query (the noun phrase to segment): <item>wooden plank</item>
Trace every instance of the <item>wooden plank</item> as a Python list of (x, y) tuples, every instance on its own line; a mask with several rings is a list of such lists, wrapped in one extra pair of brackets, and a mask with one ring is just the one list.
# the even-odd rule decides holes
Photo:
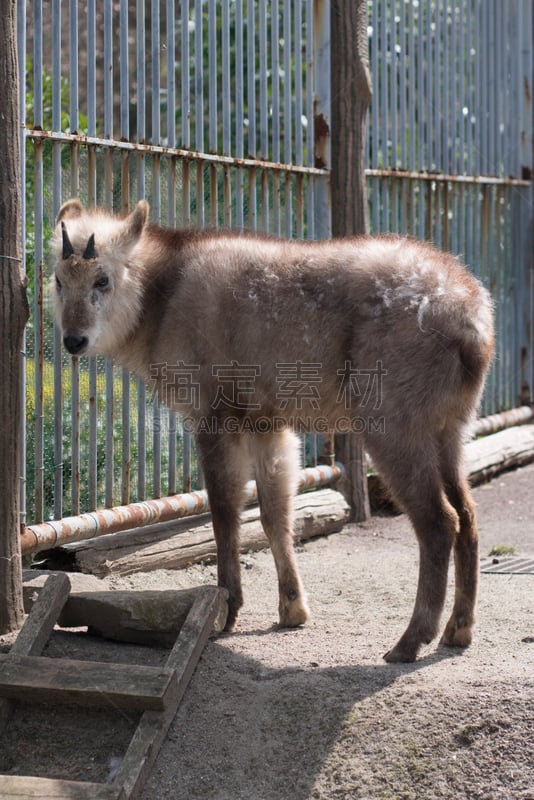
[(0, 775), (0, 797), (4, 800), (120, 800), (124, 796), (110, 785), (94, 783), (71, 781), (38, 777), (7, 775)]
[[(26, 619), (11, 649), (10, 654), (27, 656), (38, 655), (42, 652), (56, 621), (58, 616), (68, 597), (70, 588), (70, 581), (65, 574), (60, 573), (49, 575), (29, 615)], [(14, 709), (14, 702), (6, 698), (0, 698), (0, 734), (5, 727)]]
[(86, 661), (0, 654), (0, 696), (35, 702), (57, 702), (93, 706), (97, 705), (138, 709), (164, 710), (168, 705), (174, 706), (178, 689), (175, 671), (168, 667), (155, 667)]
[(137, 797), (154, 762), (188, 684), (211, 632), (220, 604), (219, 594), (223, 592), (226, 600), (225, 590), (205, 586), (198, 595), (176, 642), (167, 659), (167, 666), (176, 670), (178, 682), (178, 693), (174, 707), (170, 706), (161, 715), (147, 710), (142, 716), (119, 770), (112, 785), (124, 789), (125, 797), (129, 800)]
[(71, 586), (68, 576), (62, 573), (51, 574), (33, 604), (31, 612), (25, 621), (11, 649), (10, 654), (23, 656), (40, 655), (68, 598)]

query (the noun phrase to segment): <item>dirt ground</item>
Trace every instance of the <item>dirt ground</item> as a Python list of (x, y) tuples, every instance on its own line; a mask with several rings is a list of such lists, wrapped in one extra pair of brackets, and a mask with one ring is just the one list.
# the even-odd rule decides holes
[[(416, 584), (417, 552), (415, 540), (405, 517), (374, 517), (368, 524), (347, 526), (343, 532), (298, 546), (298, 559), (313, 615), (306, 627), (292, 631), (275, 629), (277, 596), (274, 566), (269, 551), (242, 556), (245, 602), (236, 633), (209, 641), (141, 796), (142, 800), (433, 800), (534, 800), (534, 574), (482, 574), (476, 635), (472, 647), (463, 653), (431, 644), (413, 665), (387, 665), (381, 657), (402, 632), (411, 613)], [(138, 718), (132, 714), (109, 716), (108, 712), (21, 707), (0, 746), (0, 771), (102, 781), (111, 779)], [(476, 489), (483, 557), (495, 546), (512, 545), (518, 554), (534, 557), (534, 468), (533, 464)], [(48, 655), (154, 662), (165, 655), (139, 647), (118, 645), (57, 632), (47, 648)], [(178, 588), (216, 582), (213, 565), (200, 565), (176, 572), (164, 571), (104, 580), (102, 584), (119, 588)]]

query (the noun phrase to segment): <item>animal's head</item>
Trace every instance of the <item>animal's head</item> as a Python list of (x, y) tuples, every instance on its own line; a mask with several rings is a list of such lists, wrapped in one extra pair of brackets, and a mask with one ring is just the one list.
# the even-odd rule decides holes
[(86, 211), (78, 200), (68, 200), (61, 208), (57, 217), (53, 246), (56, 264), (52, 287), (56, 318), (62, 333), (64, 346), (73, 355), (111, 353), (128, 336), (138, 319), (141, 288), (136, 268), (135, 248), (138, 244), (148, 217), (148, 204), (141, 200), (130, 215), (121, 219), (101, 211)]

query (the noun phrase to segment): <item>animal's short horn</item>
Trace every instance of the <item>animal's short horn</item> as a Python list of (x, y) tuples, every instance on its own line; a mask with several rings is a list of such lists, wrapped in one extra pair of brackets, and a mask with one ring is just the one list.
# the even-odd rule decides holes
[(73, 248), (67, 233), (66, 227), (64, 222), (62, 220), (61, 224), (62, 234), (63, 247), (63, 251), (62, 256), (64, 260), (68, 259), (74, 252)]
[(96, 258), (95, 243), (95, 237), (93, 232), (90, 237), (87, 244), (86, 248), (83, 254), (83, 259), (92, 259)]

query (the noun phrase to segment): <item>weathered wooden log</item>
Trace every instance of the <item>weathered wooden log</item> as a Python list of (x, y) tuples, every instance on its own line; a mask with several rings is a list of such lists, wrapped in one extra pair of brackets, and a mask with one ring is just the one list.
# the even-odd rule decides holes
[(466, 464), (472, 485), (478, 485), (505, 471), (525, 465), (534, 461), (534, 425), (528, 424), (507, 429), (471, 442), (466, 447)]
[[(196, 599), (206, 587), (196, 587), (192, 589), (152, 591), (108, 591), (72, 592), (58, 618), (58, 625), (67, 628), (87, 626), (89, 633), (118, 641), (171, 648), (174, 644)], [(221, 589), (218, 593), (218, 603), (213, 632), (218, 633), (223, 630), (227, 614), (226, 593)], [(30, 586), (24, 584), (23, 589), (24, 608), (30, 608), (39, 589), (34, 583)]]
[[(146, 528), (69, 545), (75, 552), (76, 563), (83, 571), (102, 576), (113, 573), (123, 575), (163, 568), (171, 569), (183, 567), (202, 561), (207, 562), (214, 561), (216, 557), (216, 548), (209, 514), (201, 517), (152, 527), (151, 531)], [(295, 502), (295, 539), (302, 540), (339, 531), (348, 520), (348, 505), (339, 492), (328, 489), (300, 495)], [(252, 507), (244, 511), (242, 519), (241, 540), (241, 552), (248, 552), (269, 547), (260, 522), (259, 507)]]

